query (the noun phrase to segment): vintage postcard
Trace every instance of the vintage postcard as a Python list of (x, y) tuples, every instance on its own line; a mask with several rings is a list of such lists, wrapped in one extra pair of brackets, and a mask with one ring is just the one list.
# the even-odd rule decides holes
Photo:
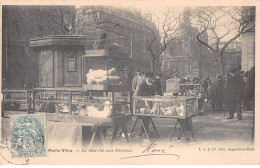
[(260, 82), (257, 76), (259, 60), (256, 56), (259, 52), (259, 14), (260, 2), (256, 0), (246, 1), (233, 1), (229, 0), (216, 2), (210, 1), (157, 1), (151, 0), (135, 1), (45, 1), (5, 1), (1, 1), (1, 84), (0, 165), (85, 165), (89, 164), (109, 165), (113, 164), (130, 165), (224, 165), (251, 165), (260, 163), (259, 129), (260, 124), (258, 112), (259, 89), (255, 86)]

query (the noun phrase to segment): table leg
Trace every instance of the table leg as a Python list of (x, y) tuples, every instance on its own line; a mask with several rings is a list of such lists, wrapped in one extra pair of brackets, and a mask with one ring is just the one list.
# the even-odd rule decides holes
[(112, 138), (110, 146), (111, 145), (112, 146), (117, 135), (117, 134), (119, 127), (120, 126), (115, 126), (114, 129)]
[(188, 121), (187, 123), (188, 127), (192, 134), (193, 140), (196, 141), (196, 139), (193, 132), (192, 128), (189, 123)]
[(178, 123), (178, 120), (175, 125), (171, 135), (170, 140), (171, 141), (173, 137), (175, 131)]
[(156, 134), (159, 139), (160, 137), (160, 136), (158, 132), (152, 119), (152, 118), (151, 116), (150, 120), (152, 124)]
[(98, 132), (101, 140), (102, 145), (105, 146), (106, 146), (105, 143), (106, 145), (106, 140), (104, 132), (102, 131), (105, 131), (100, 128), (98, 128)]
[(185, 139), (185, 140), (188, 145), (188, 142), (183, 128), (183, 124), (185, 120), (182, 120), (182, 123), (180, 127), (181, 131), (182, 134)]
[(144, 129), (146, 135), (149, 141), (151, 141), (149, 136), (148, 131), (144, 125), (143, 120), (141, 120), (141, 123)]
[(127, 132), (127, 128), (125, 124), (121, 125), (121, 128), (123, 132), (128, 143), (129, 143), (129, 138)]
[(91, 148), (93, 144), (95, 137), (96, 137), (97, 129), (95, 129), (92, 135), (90, 143), (89, 142), (89, 147), (87, 148)]
[(131, 138), (133, 135), (133, 133), (134, 131), (139, 118), (140, 117), (137, 117), (132, 130), (130, 136)]
[(183, 122), (183, 120), (179, 119), (177, 119), (177, 123), (178, 122), (180, 126), (179, 130), (178, 141), (181, 137), (181, 129)]

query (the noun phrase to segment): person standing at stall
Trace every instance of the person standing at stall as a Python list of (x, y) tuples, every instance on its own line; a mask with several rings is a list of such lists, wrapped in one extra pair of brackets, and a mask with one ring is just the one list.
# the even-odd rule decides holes
[(247, 72), (247, 75), (248, 77), (244, 87), (243, 96), (243, 108), (246, 110), (250, 110), (250, 106), (252, 103), (253, 97), (254, 99), (255, 87), (255, 67), (252, 67), (250, 71)]
[(225, 110), (229, 110), (229, 108), (231, 100), (231, 90), (232, 86), (231, 83), (231, 79), (232, 77), (230, 73), (229, 74), (228, 72), (227, 77), (224, 88), (224, 98)]
[(134, 96), (136, 96), (139, 89), (140, 84), (144, 82), (145, 79), (144, 78), (141, 74), (141, 69), (140, 69), (136, 71), (136, 74), (133, 79), (132, 84), (132, 91)]
[(208, 95), (208, 91), (209, 81), (208, 77), (207, 79), (206, 77), (202, 84), (204, 90), (204, 94), (206, 98)]
[(244, 104), (248, 105), (247, 106), (247, 110), (250, 110), (250, 105), (252, 108), (253, 112), (253, 116), (254, 120), (253, 123), (253, 127), (251, 135), (252, 141), (254, 141), (255, 133), (255, 66), (253, 66), (249, 72), (248, 70), (248, 78), (244, 87), (244, 101), (248, 102)]
[(154, 90), (155, 95), (163, 96), (162, 87), (160, 81), (160, 75), (157, 75), (153, 78), (152, 83)]
[(216, 99), (216, 110), (219, 111), (223, 110), (223, 98), (224, 86), (224, 82), (221, 75), (220, 74), (217, 78), (216, 85), (216, 89), (215, 93)]
[[(155, 95), (154, 88), (152, 82), (153, 74), (151, 72), (147, 72), (145, 75), (145, 80), (144, 82), (140, 84), (137, 94), (137, 96), (153, 96)], [(148, 133), (150, 133), (148, 129), (149, 125), (150, 121), (150, 117), (143, 116), (142, 119), (142, 121), (146, 130), (148, 130)], [(147, 102), (146, 101), (145, 106), (149, 106), (149, 108), (152, 108), (152, 104), (151, 102)], [(144, 129), (142, 126), (140, 136), (144, 133)]]
[(242, 101), (243, 92), (244, 82), (243, 78), (239, 73), (234, 70), (230, 72), (231, 74), (230, 85), (230, 96), (229, 113), (229, 117), (226, 119), (232, 119), (234, 118), (234, 114), (235, 110), (237, 112), (237, 116), (238, 120), (242, 120), (242, 111), (241, 107)]

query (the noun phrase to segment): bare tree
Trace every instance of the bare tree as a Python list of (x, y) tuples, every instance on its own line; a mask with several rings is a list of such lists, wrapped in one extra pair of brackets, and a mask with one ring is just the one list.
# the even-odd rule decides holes
[(151, 71), (154, 72), (154, 69), (155, 61), (160, 58), (162, 53), (165, 51), (168, 46), (173, 40), (178, 38), (182, 29), (180, 25), (181, 20), (179, 12), (175, 8), (169, 9), (171, 8), (166, 8), (168, 9), (161, 10), (157, 13), (153, 13), (153, 16), (155, 16), (155, 20), (154, 22), (158, 23), (158, 28), (154, 27), (144, 24), (146, 28), (150, 31), (152, 35), (150, 39), (147, 43), (147, 50), (149, 51), (151, 60)]
[[(214, 56), (218, 63), (221, 75), (224, 76), (225, 72), (224, 71), (224, 62), (223, 55), (225, 50), (229, 44), (238, 38), (243, 34), (250, 31), (254, 30), (255, 26), (254, 17), (243, 19), (243, 7), (195, 7), (193, 10), (193, 18), (196, 25), (199, 29), (199, 33), (197, 35), (197, 40), (202, 44), (210, 49), (214, 54)], [(208, 42), (201, 38), (203, 34), (207, 34), (209, 38)]]

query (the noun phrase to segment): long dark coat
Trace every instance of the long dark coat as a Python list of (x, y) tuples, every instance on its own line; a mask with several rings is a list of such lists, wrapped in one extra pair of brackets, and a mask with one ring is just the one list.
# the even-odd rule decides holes
[(231, 87), (230, 85), (230, 90), (229, 95), (230, 93), (230, 98), (231, 100), (242, 101), (243, 95), (243, 90), (245, 83), (242, 76), (239, 74), (237, 74), (233, 77), (231, 77), (230, 81)]
[(159, 79), (155, 78), (154, 78), (152, 83), (153, 85), (153, 87), (155, 95), (159, 95), (162, 96), (163, 95), (162, 90), (161, 84)]
[(243, 99), (245, 100), (242, 100), (246, 103), (248, 103), (254, 98), (255, 88), (255, 67), (252, 67), (250, 71), (248, 73), (248, 78), (246, 83), (245, 84), (243, 92)]

